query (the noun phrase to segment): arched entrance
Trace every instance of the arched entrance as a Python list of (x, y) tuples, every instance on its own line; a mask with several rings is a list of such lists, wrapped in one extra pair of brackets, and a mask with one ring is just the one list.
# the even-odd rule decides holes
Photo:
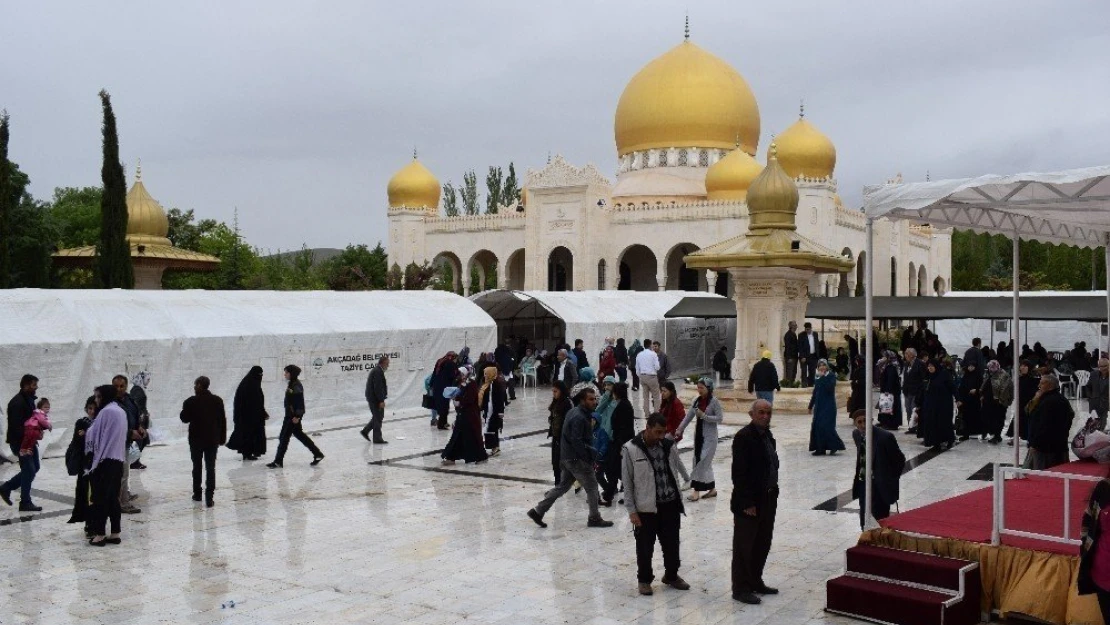
[(479, 250), (468, 260), (466, 275), (470, 293), (476, 293), (495, 288), (497, 284), (498, 258), (490, 250)]
[(933, 284), (934, 291), (935, 295), (940, 296), (944, 296), (947, 290), (946, 287), (946, 282), (943, 278), (938, 276), (934, 279)]
[(855, 296), (864, 296), (866, 293), (866, 288), (865, 273), (867, 260), (866, 256), (866, 252), (861, 251), (858, 256), (856, 267), (856, 281)]
[(917, 274), (915, 265), (912, 261), (909, 263), (908, 276), (908, 288), (907, 295), (914, 296), (918, 294), (917, 283)]
[(570, 291), (574, 289), (573, 280), (573, 253), (567, 248), (563, 246), (558, 246), (551, 251), (548, 258), (548, 291)]
[(897, 281), (897, 258), (891, 257), (890, 262), (890, 284), (889, 295), (893, 297), (897, 295), (896, 289)]
[(921, 265), (918, 269), (918, 281), (917, 295), (922, 296), (926, 296), (928, 293), (928, 288), (927, 271), (924, 265)]
[(462, 293), (462, 264), (458, 256), (453, 253), (444, 251), (435, 256), (432, 263), (447, 281), (452, 292), (458, 293)]
[(597, 290), (606, 290), (607, 268), (606, 260), (602, 259), (598, 263), (597, 286)]
[[(839, 279), (837, 291), (837, 296), (842, 297), (847, 297), (851, 295), (849, 284), (849, 273), (839, 273)], [(849, 260), (853, 259), (853, 255), (850, 249), (846, 247), (841, 252), (841, 256)]]
[(525, 251), (523, 248), (515, 251), (508, 258), (506, 265), (505, 288), (512, 290), (523, 290), (525, 278)]
[(624, 249), (619, 258), (620, 280), (618, 286), (619, 290), (651, 291), (658, 290), (658, 284), (656, 276), (658, 264), (654, 253), (647, 246), (636, 244)]
[(673, 247), (667, 255), (666, 264), (666, 271), (667, 281), (666, 286), (667, 290), (704, 291), (707, 287), (706, 281), (701, 271), (689, 269), (684, 262), (684, 257), (701, 249), (696, 245), (689, 243), (682, 243)]

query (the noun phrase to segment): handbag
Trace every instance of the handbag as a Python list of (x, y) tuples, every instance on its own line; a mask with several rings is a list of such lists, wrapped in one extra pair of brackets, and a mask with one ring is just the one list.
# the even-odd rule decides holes
[(69, 476), (76, 476), (82, 473), (85, 461), (84, 442), (84, 438), (75, 438), (66, 449), (65, 462), (67, 472)]
[(878, 414), (889, 415), (894, 413), (894, 397), (892, 393), (883, 392), (879, 394), (878, 409)]
[(495, 449), (499, 448), (499, 434), (496, 432), (486, 432), (484, 435), (484, 447), (487, 449)]
[(435, 408), (432, 395), (426, 394), (422, 396), (422, 408), (427, 409), (431, 409)]

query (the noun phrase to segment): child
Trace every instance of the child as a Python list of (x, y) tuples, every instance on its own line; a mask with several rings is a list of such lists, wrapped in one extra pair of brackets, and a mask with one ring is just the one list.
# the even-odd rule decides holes
[[(30, 476), (30, 480), (21, 485), (24, 493), (30, 493), (30, 483), (40, 468), (39, 456), (36, 452), (37, 442), (43, 438), (43, 431), (53, 429), (48, 417), (50, 404), (48, 399), (44, 398), (38, 401), (32, 415), (24, 423), (24, 434), (19, 451), (19, 461), (24, 474)], [(40, 511), (41, 507), (21, 503), (20, 509), (24, 511)], [(29, 501), (28, 497), (23, 501)]]

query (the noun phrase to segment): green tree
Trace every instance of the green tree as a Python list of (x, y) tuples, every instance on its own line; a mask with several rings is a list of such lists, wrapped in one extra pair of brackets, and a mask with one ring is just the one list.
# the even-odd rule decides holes
[(347, 246), (340, 254), (323, 263), (322, 270), (327, 287), (333, 290), (373, 290), (387, 288), (387, 255), (380, 242), (372, 250), (365, 244)]
[(501, 204), (508, 206), (513, 206), (518, 204), (521, 196), (521, 192), (514, 165), (511, 161), (508, 167), (508, 172), (501, 189)]
[(463, 185), (459, 193), (462, 206), (462, 212), (466, 215), (476, 215), (480, 213), (479, 206), (479, 200), (476, 175), (474, 171), (470, 170), (464, 174), (463, 181)]
[(398, 263), (394, 263), (390, 268), (387, 277), (387, 288), (390, 290), (400, 290), (402, 287), (404, 279), (404, 275)]
[(442, 193), (443, 197), (442, 201), (444, 213), (447, 217), (453, 217), (459, 215), (457, 191), (450, 181), (442, 185)]
[(10, 136), (9, 121), (9, 116), (6, 110), (1, 110), (0, 115), (0, 288), (11, 288), (11, 258), (12, 216), (15, 202), (19, 196), (13, 194), (14, 189), (11, 188), (12, 166), (8, 159), (8, 149)]
[(102, 288), (134, 288), (133, 268), (129, 245), (126, 239), (128, 216), (126, 204), (126, 184), (122, 166), (120, 162), (116, 119), (111, 105), (110, 96), (105, 89), (99, 93), (103, 110), (103, 155), (102, 174), (103, 192), (101, 206), (101, 223), (100, 242), (97, 249), (97, 271)]
[(497, 214), (499, 205), (502, 203), (502, 189), (504, 182), (504, 178), (500, 167), (490, 166), (488, 172), (486, 180), (487, 190), (486, 205), (486, 214)]
[(81, 247), (95, 245), (99, 239), (101, 223), (100, 208), (102, 197), (101, 187), (87, 187), (81, 188), (65, 187), (55, 189), (52, 199), (48, 207), (49, 218), (57, 234), (56, 244), (61, 249)]
[(163, 279), (163, 288), (171, 289), (239, 290), (249, 288), (263, 288), (261, 279), (262, 265), (257, 252), (243, 240), (236, 221), (233, 227), (220, 222), (199, 236), (191, 250), (220, 258), (221, 262), (218, 268), (211, 272), (167, 271)]
[(426, 262), (419, 266), (414, 262), (408, 265), (405, 269), (404, 276), (404, 290), (423, 290), (432, 287), (436, 280), (437, 274), (437, 270), (430, 262)]
[(172, 208), (167, 213), (169, 226), (167, 237), (175, 247), (195, 251), (201, 251), (200, 246), (203, 239), (214, 231), (221, 224), (213, 219), (204, 219), (196, 222), (193, 208), (183, 212), (177, 208)]

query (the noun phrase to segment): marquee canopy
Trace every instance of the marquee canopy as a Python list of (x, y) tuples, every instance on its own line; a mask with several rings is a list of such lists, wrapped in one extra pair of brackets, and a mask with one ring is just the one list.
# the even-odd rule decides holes
[(1110, 232), (1110, 166), (1099, 166), (1048, 173), (1030, 173), (1011, 175), (987, 175), (974, 178), (869, 186), (864, 190), (864, 212), (871, 218), (904, 218), (983, 233), (1017, 235), (1022, 239), (1087, 247), (1104, 246)]

